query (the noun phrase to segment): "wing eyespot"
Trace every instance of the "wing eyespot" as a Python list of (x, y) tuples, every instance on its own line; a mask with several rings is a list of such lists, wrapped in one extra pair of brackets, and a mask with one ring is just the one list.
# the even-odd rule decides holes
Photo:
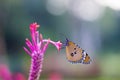
[(71, 54), (72, 58), (74, 55), (72, 52)]

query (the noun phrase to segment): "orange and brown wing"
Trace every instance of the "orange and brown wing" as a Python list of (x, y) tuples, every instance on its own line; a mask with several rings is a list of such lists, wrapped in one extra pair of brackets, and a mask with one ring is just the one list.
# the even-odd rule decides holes
[(71, 41), (69, 41), (67, 46), (66, 47), (66, 54), (68, 61), (72, 62), (73, 63), (81, 63), (83, 59), (82, 55), (83, 56), (83, 54), (82, 54), (83, 50), (76, 45), (76, 44)]
[(88, 54), (84, 52), (85, 53), (83, 59), (83, 64), (90, 64), (91, 59), (90, 58)]

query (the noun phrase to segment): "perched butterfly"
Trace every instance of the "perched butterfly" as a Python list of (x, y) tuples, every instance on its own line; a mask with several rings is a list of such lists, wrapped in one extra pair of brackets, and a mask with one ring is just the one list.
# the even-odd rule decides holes
[(66, 49), (66, 55), (69, 62), (74, 63), (78, 63), (89, 64), (91, 60), (87, 53), (81, 48), (73, 42), (68, 40), (66, 37), (65, 47)]

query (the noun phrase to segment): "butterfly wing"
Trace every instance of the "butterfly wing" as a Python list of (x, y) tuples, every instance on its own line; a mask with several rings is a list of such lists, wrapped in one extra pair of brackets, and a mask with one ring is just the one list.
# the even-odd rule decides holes
[(73, 63), (81, 63), (83, 59), (83, 53), (82, 55), (83, 50), (76, 45), (76, 44), (71, 41), (69, 41), (67, 46), (66, 47), (66, 54), (68, 61), (69, 61)]
[(77, 45), (71, 41), (70, 40), (67, 44), (66, 49), (66, 54), (68, 61), (74, 63), (78, 63), (89, 64), (91, 60), (88, 54), (81, 48)]
[(84, 51), (83, 58), (83, 62), (81, 63), (86, 64), (90, 64), (91, 59), (90, 59), (89, 55), (85, 52)]

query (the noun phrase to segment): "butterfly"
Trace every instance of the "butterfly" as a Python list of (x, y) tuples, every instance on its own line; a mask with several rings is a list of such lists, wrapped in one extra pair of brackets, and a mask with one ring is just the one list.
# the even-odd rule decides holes
[(88, 54), (81, 48), (73, 42), (69, 40), (66, 38), (65, 44), (66, 52), (66, 56), (69, 62), (73, 63), (77, 63), (90, 64), (91, 60)]

